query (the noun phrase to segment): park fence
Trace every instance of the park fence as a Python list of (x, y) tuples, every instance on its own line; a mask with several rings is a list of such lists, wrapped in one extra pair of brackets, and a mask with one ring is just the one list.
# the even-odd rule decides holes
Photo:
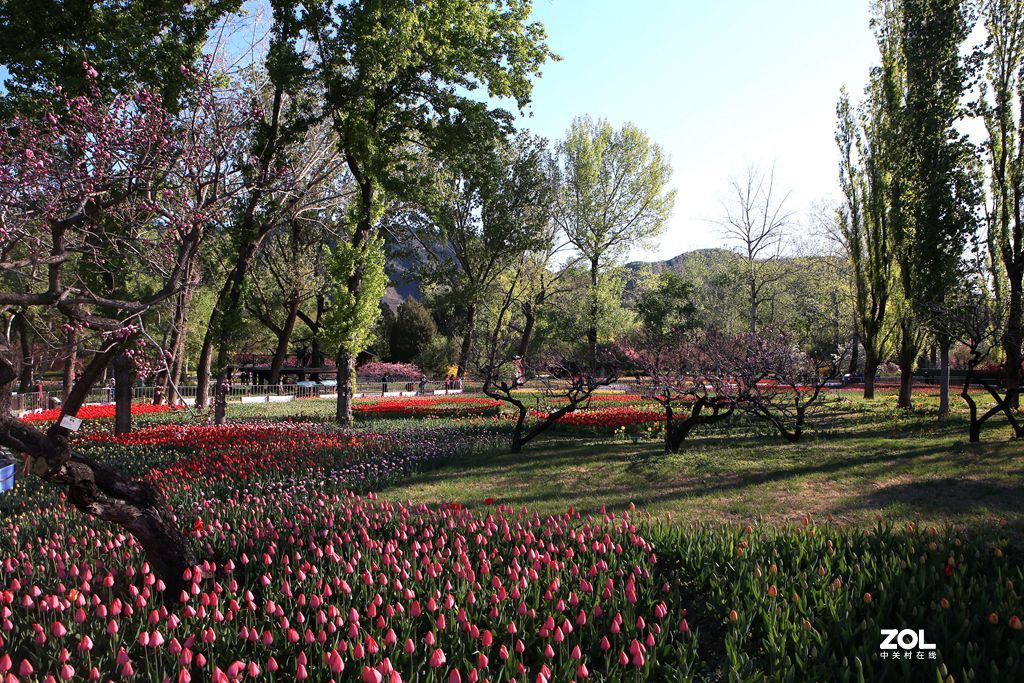
[[(253, 403), (287, 402), (298, 399), (336, 399), (337, 387), (332, 383), (299, 382), (301, 383), (269, 385), (231, 384), (228, 394), (228, 402)], [(478, 383), (462, 383), (447, 381), (428, 381), (422, 384), (418, 381), (394, 380), (385, 383), (377, 379), (360, 378), (357, 382), (355, 397), (394, 397), (427, 395), (431, 396), (466, 393), (479, 393), (482, 386)], [(15, 416), (60, 407), (63, 396), (63, 391), (40, 391), (28, 393), (12, 393), (11, 410)], [(198, 386), (179, 386), (172, 392), (164, 392), (162, 402), (171, 401), (169, 393), (176, 394), (176, 404), (197, 405)], [(108, 386), (99, 386), (92, 389), (83, 404), (101, 404), (113, 402), (113, 390)], [(133, 390), (133, 402), (153, 403), (158, 388), (154, 386), (135, 386)], [(207, 404), (213, 404), (213, 387), (209, 390)]]

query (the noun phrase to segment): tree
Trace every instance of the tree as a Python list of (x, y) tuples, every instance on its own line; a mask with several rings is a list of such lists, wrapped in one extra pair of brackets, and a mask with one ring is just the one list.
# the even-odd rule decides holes
[(1024, 3), (1019, 0), (985, 0), (981, 5), (983, 21), (989, 35), (985, 55), (985, 75), (988, 91), (981, 101), (981, 111), (988, 135), (986, 147), (989, 190), (989, 202), (986, 213), (988, 252), (991, 258), (992, 286), (997, 305), (1005, 306), (1005, 326), (1001, 334), (1001, 345), (1004, 356), (1009, 402), (1014, 409), (1018, 408), (1023, 358), (1020, 350), (1024, 344), (1024, 217), (1019, 209), (1024, 199), (1024, 148), (1020, 144), (1024, 123), (1024, 115), (1015, 104), (1024, 91), (1021, 70), (1024, 65)]
[(785, 268), (781, 258), (782, 239), (792, 216), (784, 209), (787, 196), (776, 198), (774, 168), (766, 174), (751, 165), (742, 178), (734, 179), (731, 183), (732, 200), (725, 205), (725, 217), (722, 223), (725, 237), (737, 244), (737, 250), (743, 261), (743, 278), (745, 282), (749, 315), (749, 330), (752, 334), (757, 331), (763, 305), (774, 299), (776, 286), (785, 276)]
[(885, 160), (891, 140), (891, 122), (886, 118), (887, 110), (879, 100), (883, 95), (880, 78), (874, 77), (868, 89), (868, 100), (861, 114), (860, 123), (856, 123), (847, 94), (842, 92), (837, 109), (836, 141), (840, 151), (840, 184), (845, 202), (838, 211), (834, 236), (843, 246), (850, 264), (859, 337), (865, 351), (864, 374), (864, 398), (873, 400), (878, 366), (886, 358), (891, 334), (888, 312), (893, 281), (888, 188), (891, 180)]
[[(968, 76), (961, 49), (971, 30), (967, 6), (960, 0), (905, 0), (903, 11), (903, 45), (906, 73), (906, 107), (903, 117), (903, 140), (908, 158), (909, 220), (895, 234), (903, 269), (910, 272), (904, 276), (906, 298), (910, 299), (918, 317), (931, 306), (937, 305), (962, 279), (964, 247), (975, 232), (975, 209), (980, 199), (974, 173), (974, 151), (969, 139), (955, 127), (965, 114), (962, 102)], [(949, 412), (949, 338), (938, 333), (938, 342), (942, 354), (940, 416)], [(900, 388), (908, 383), (905, 375)]]
[[(376, 236), (356, 244), (350, 231), (346, 240), (327, 252), (325, 263), (328, 284), (327, 307), (318, 335), (322, 343), (335, 354), (336, 359), (357, 355), (368, 346), (379, 311), (380, 300), (388, 286), (382, 240)], [(355, 393), (356, 374), (348, 371), (338, 362), (336, 378), (339, 396), (343, 393)], [(354, 292), (348, 285), (357, 271), (362, 285)], [(340, 400), (336, 405), (336, 418), (340, 424), (344, 422), (343, 404)], [(352, 222), (345, 222), (351, 230)]]
[(620, 257), (632, 246), (654, 237), (662, 231), (674, 204), (676, 192), (668, 187), (672, 171), (668, 158), (660, 146), (651, 142), (643, 131), (629, 122), (616, 131), (608, 121), (580, 117), (574, 120), (566, 138), (558, 147), (559, 168), (556, 219), (567, 238), (588, 265), (590, 278), (588, 342), (591, 363), (595, 363), (598, 340), (599, 288), (603, 267)]
[[(207, 145), (219, 139), (201, 128), (210, 121), (211, 91), (200, 87), (198, 99), (186, 116), (172, 119), (157, 97), (143, 91), (133, 96), (116, 96), (106, 105), (101, 98), (57, 96), (41, 117), (15, 118), (11, 126), (0, 131), (0, 267), (5, 273), (22, 274), (20, 289), (0, 291), (0, 308), (61, 314), (81, 337), (81, 348), (94, 350), (61, 409), (61, 417), (75, 415), (110, 363), (147, 336), (142, 317), (148, 310), (173, 296), (203, 239), (206, 226), (223, 216), (232, 193), (231, 176), (220, 147)], [(73, 451), (69, 439), (71, 432), (59, 419), (45, 433), (13, 417), (9, 409), (10, 385), (17, 377), (8, 348), (0, 356), (0, 445), (31, 456), (31, 471), (46, 482), (64, 488), (71, 503), (83, 513), (121, 526), (138, 538), (150, 562), (175, 598), (180, 593), (183, 571), (196, 560), (160, 490), (150, 482), (128, 479), (109, 467)], [(130, 283), (102, 277), (104, 264), (113, 264), (138, 276)], [(185, 189), (204, 186), (208, 192), (194, 193)], [(99, 75), (87, 65), (89, 79)]]
[(323, 245), (335, 238), (328, 226), (321, 221), (312, 219), (295, 220), (271, 237), (259, 252), (249, 285), (246, 289), (245, 309), (275, 336), (276, 342), (268, 377), (269, 385), (279, 384), (283, 367), (298, 323), (300, 307), (309, 303), (322, 288), (321, 265)]
[(197, 401), (201, 407), (206, 405), (211, 377), (216, 377), (214, 410), (216, 423), (221, 424), (225, 421), (230, 354), (242, 321), (244, 291), (249, 281), (250, 269), (266, 239), (279, 230), (308, 219), (330, 222), (345, 203), (348, 192), (344, 166), (330, 127), (314, 125), (306, 108), (310, 100), (304, 73), (290, 60), (289, 19), (278, 19), (275, 23), (268, 59), (267, 83), (255, 83), (256, 116), (251, 126), (249, 154), (239, 155), (238, 164), (244, 171), (245, 184), (236, 202), (236, 210), (226, 230), (230, 245), (225, 276), (214, 303), (200, 353), (197, 383)]
[(427, 252), (429, 259), (419, 270), (422, 282), (446, 287), (464, 306), (463, 337), (458, 363), (460, 376), (464, 375), (470, 358), (479, 309), (501, 276), (516, 266), (523, 254), (543, 248), (548, 237), (551, 190), (546, 142), (538, 137), (521, 134), (510, 140), (502, 138), (474, 150), (450, 151), (448, 159), (434, 159), (431, 163), (435, 168), (428, 188), (418, 203), (419, 210), (410, 216), (407, 233)]
[[(299, 50), (299, 34), (309, 39), (310, 67), (324, 91), (323, 114), (332, 123), (356, 188), (349, 233), (352, 248), (371, 257), (363, 243), (374, 243), (387, 193), (399, 193), (413, 143), (429, 147), (436, 136), (457, 127), (465, 133), (464, 143), (491, 139), (498, 129), (507, 128), (511, 116), (472, 97), (512, 98), (521, 109), (528, 103), (532, 85), (530, 79), (550, 56), (541, 24), (528, 22), (530, 3), (526, 0), (426, 0), (414, 3), (398, 0), (369, 3), (337, 3), (326, 0), (271, 0), (276, 16), (301, 18), (301, 27), (290, 36), (293, 52)], [(347, 347), (338, 359), (339, 375), (338, 420), (351, 425), (351, 381), (357, 349)], [(360, 299), (364, 279), (364, 265), (355, 263), (347, 284), (350, 298)]]
[(172, 0), (156, 0), (143, 3), (108, 0), (75, 3), (58, 0), (6, 0), (0, 7), (0, 62), (7, 70), (3, 96), (0, 100), (0, 115), (11, 115), (48, 98), (52, 84), (60, 84), (65, 94), (92, 96), (93, 83), (85, 75), (81, 65), (86, 61), (104, 74), (102, 98), (133, 93), (142, 87), (160, 95), (167, 108), (177, 110), (179, 97), (189, 89), (189, 79), (182, 67), (191, 68), (196, 62), (210, 30), (225, 16), (238, 10), (242, 0), (213, 0), (197, 3), (183, 3)]
[[(878, 74), (882, 84), (881, 105), (892, 122), (891, 151), (886, 158), (891, 179), (889, 197), (893, 251), (897, 263), (900, 294), (896, 300), (900, 332), (897, 359), (902, 373), (898, 406), (911, 409), (913, 373), (926, 333), (925, 314), (960, 278), (963, 246), (974, 227), (973, 208), (978, 200), (972, 165), (972, 147), (956, 127), (963, 114), (962, 100), (967, 76), (960, 48), (970, 32), (966, 6), (959, 0), (883, 0), (877, 4), (874, 25), (883, 60)], [(948, 406), (948, 340), (940, 339), (944, 359), (942, 375), (944, 406)]]
[(740, 409), (771, 424), (788, 443), (799, 442), (808, 424), (829, 411), (831, 401), (824, 390), (826, 385), (838, 375), (842, 354), (836, 350), (828, 354), (803, 351), (786, 332), (768, 328), (757, 334), (746, 333), (732, 337), (714, 336), (704, 346), (710, 357), (709, 366), (721, 369), (721, 373), (713, 378), (720, 394), (733, 396)]
[(390, 342), (390, 354), (392, 359), (401, 362), (410, 362), (416, 360), (419, 355), (431, 342), (437, 334), (437, 327), (430, 313), (424, 305), (409, 297), (399, 306), (391, 329)]
[[(1017, 389), (1009, 388), (1001, 395), (997, 383), (977, 378), (976, 373), (979, 367), (1001, 343), (1005, 327), (1005, 315), (1004, 302), (999, 302), (974, 282), (952, 293), (940, 308), (934, 311), (934, 325), (945, 337), (963, 344), (968, 352), (967, 370), (960, 395), (969, 408), (969, 439), (971, 443), (979, 442), (982, 428), (990, 418), (1000, 413), (1005, 415), (1017, 438), (1024, 437), (1024, 426), (1015, 414), (1011, 401)], [(976, 399), (971, 394), (971, 388), (976, 384), (983, 387), (996, 403), (980, 415)]]
[[(639, 295), (636, 307), (641, 326), (621, 348), (624, 358), (640, 369), (649, 380), (651, 397), (661, 405), (665, 413), (665, 453), (677, 453), (694, 428), (719, 422), (731, 416), (736, 404), (730, 396), (710, 390), (707, 376), (711, 374), (702, 342), (707, 338), (697, 330), (696, 309), (691, 300), (691, 287), (677, 272), (663, 271), (654, 285)], [(679, 411), (689, 408), (689, 413), (680, 420)]]

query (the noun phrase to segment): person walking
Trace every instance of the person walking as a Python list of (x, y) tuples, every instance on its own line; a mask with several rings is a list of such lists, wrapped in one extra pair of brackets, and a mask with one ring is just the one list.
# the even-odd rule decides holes
[(386, 394), (389, 390), (389, 385), (390, 379), (389, 374), (385, 373), (382, 378), (382, 394)]

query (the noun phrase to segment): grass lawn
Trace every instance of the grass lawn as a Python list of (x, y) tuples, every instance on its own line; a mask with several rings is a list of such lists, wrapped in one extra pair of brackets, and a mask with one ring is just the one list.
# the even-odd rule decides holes
[(792, 445), (775, 436), (696, 435), (677, 455), (664, 455), (659, 441), (632, 442), (612, 437), (581, 437), (555, 431), (520, 454), (494, 453), (462, 458), (384, 492), (386, 498), (424, 502), (458, 502), (478, 506), (486, 498), (546, 513), (564, 512), (570, 505), (581, 511), (597, 511), (603, 506), (619, 511), (632, 502), (646, 512), (678, 521), (794, 523), (809, 515), (822, 521), (830, 514), (837, 524), (871, 526), (879, 513), (901, 519), (920, 514), (928, 523), (986, 527), (1005, 517), (1010, 535), (1024, 538), (1024, 445), (1010, 438), (1010, 429), (993, 418), (980, 444), (968, 444), (966, 416), (958, 411), (942, 422), (936, 418), (933, 399), (925, 398), (920, 408), (911, 414), (896, 410), (892, 396), (869, 402), (855, 400), (851, 411), (823, 435), (808, 434), (803, 442)]

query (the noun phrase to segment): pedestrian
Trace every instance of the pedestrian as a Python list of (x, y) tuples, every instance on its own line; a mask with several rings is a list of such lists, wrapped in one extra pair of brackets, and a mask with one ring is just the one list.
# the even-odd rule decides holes
[(419, 391), (420, 395), (426, 395), (427, 379), (425, 375), (421, 375), (419, 383)]
[(385, 373), (382, 378), (382, 394), (386, 394), (389, 390), (389, 385), (390, 379), (389, 374)]

